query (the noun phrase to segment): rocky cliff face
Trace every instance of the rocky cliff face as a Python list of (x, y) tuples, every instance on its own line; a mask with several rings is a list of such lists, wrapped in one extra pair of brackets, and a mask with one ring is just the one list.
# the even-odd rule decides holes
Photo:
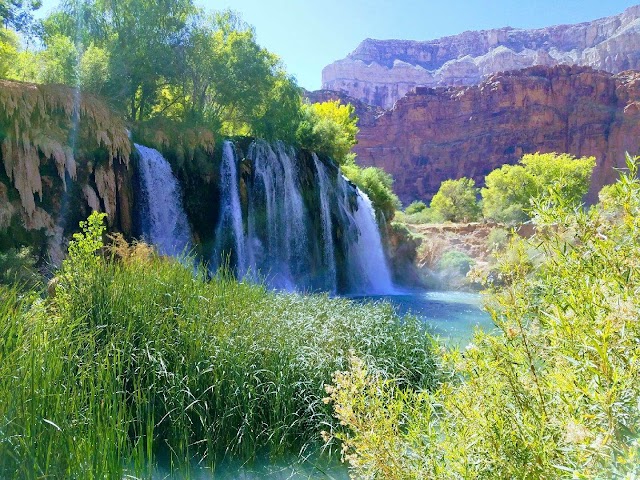
[(532, 67), (523, 70), (493, 75), (479, 85), (470, 87), (421, 88), (398, 101), (393, 109), (378, 117), (372, 125), (360, 127), (359, 143), (355, 148), (361, 164), (381, 167), (393, 175), (396, 181), (394, 188), (404, 203), (417, 199), (430, 199), (443, 180), (468, 176), (481, 183), (487, 173), (504, 164), (517, 162), (524, 153), (545, 152), (566, 152), (579, 156), (592, 155), (598, 158), (590, 195), (592, 200), (601, 186), (616, 179), (614, 168), (624, 166), (625, 151), (636, 154), (640, 145), (640, 72), (625, 72), (615, 75), (585, 67), (563, 65), (554, 67)]
[(390, 109), (396, 101), (417, 86), (475, 85), (490, 74), (537, 65), (577, 64), (616, 73), (626, 70), (640, 68), (640, 5), (628, 9), (622, 14), (582, 24), (558, 26), (534, 30), (513, 29), (509, 27), (493, 30), (468, 32), (431, 41), (365, 40), (347, 57), (325, 67), (322, 74), (324, 89), (341, 91), (366, 103)]

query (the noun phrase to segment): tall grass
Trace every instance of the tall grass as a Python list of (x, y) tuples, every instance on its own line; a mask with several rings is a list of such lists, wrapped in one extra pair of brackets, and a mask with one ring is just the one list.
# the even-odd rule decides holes
[(361, 305), (345, 299), (277, 293), (221, 275), (209, 282), (205, 274), (172, 260), (156, 256), (144, 249), (116, 260), (94, 255), (100, 248), (100, 218), (91, 218), (83, 235), (77, 236), (49, 298), (20, 297), (13, 289), (0, 289), (0, 478), (121, 478), (128, 472), (143, 476), (161, 454), (176, 468), (187, 467), (193, 460), (211, 464), (228, 455), (250, 458), (265, 449), (274, 454), (304, 450), (318, 443), (320, 430), (337, 427), (329, 406), (323, 403), (324, 387), (336, 370), (345, 369), (352, 352), (369, 360), (381, 372), (421, 387), (432, 387), (437, 378), (431, 339), (420, 322), (411, 318), (399, 319), (386, 304)]

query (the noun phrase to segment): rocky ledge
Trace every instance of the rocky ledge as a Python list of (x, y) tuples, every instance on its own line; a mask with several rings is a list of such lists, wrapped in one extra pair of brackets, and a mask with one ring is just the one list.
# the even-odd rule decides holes
[(544, 152), (565, 152), (580, 156), (596, 156), (597, 164), (592, 181), (591, 200), (604, 184), (613, 182), (617, 175), (614, 168), (624, 166), (625, 152), (637, 153), (640, 143), (640, 72), (624, 72), (615, 75), (585, 67), (560, 65), (553, 67), (540, 66), (493, 75), (475, 87), (421, 88), (399, 100), (393, 109), (376, 118), (371, 125), (360, 125), (359, 143), (355, 148), (360, 164), (381, 167), (394, 176), (396, 191), (404, 203), (417, 199), (429, 200), (443, 180), (468, 176), (481, 183), (487, 173), (504, 164), (517, 162), (525, 153)]
[(389, 109), (400, 98), (417, 86), (475, 85), (491, 74), (538, 65), (576, 64), (616, 73), (626, 70), (640, 68), (640, 5), (631, 7), (618, 15), (575, 25), (564, 25), (532, 30), (526, 30), (507, 27), (493, 30), (473, 31), (429, 41), (378, 40), (366, 39), (347, 57), (325, 67), (322, 74), (324, 89), (341, 91), (366, 103)]

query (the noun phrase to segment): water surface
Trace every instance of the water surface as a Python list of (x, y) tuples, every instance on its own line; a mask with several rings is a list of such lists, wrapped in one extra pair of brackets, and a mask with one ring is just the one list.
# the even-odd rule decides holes
[(393, 305), (399, 315), (412, 314), (424, 320), (432, 329), (447, 345), (461, 347), (469, 343), (476, 327), (488, 331), (495, 328), (490, 316), (483, 308), (483, 298), (482, 294), (452, 291), (431, 292), (419, 291), (407, 291), (393, 295), (384, 295), (351, 297), (359, 301), (386, 301)]

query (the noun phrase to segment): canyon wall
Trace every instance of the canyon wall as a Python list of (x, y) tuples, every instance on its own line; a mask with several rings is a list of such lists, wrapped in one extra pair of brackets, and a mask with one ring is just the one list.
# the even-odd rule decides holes
[(615, 75), (586, 67), (561, 65), (553, 67), (537, 66), (517, 71), (494, 74), (477, 86), (437, 88), (420, 87), (398, 101), (393, 109), (376, 118), (371, 125), (360, 125), (360, 132), (355, 150), (362, 165), (382, 167), (394, 176), (396, 191), (404, 203), (417, 199), (428, 200), (436, 193), (442, 181), (450, 178), (471, 177), (481, 184), (487, 173), (504, 164), (517, 162), (525, 153), (544, 152), (566, 152), (579, 156), (597, 156), (597, 164), (592, 181), (591, 201), (604, 184), (613, 182), (617, 176), (614, 167), (624, 166), (625, 152), (637, 153), (640, 145), (640, 72), (624, 72)]
[(508, 27), (494, 30), (474, 31), (430, 41), (378, 40), (366, 39), (348, 56), (325, 67), (322, 73), (323, 89), (341, 91), (366, 103), (389, 109), (400, 98), (417, 86), (476, 85), (490, 74), (537, 65), (577, 64), (616, 73), (626, 70), (640, 68), (640, 5), (630, 8), (618, 15), (580, 24), (556, 26), (533, 30), (516, 29)]

